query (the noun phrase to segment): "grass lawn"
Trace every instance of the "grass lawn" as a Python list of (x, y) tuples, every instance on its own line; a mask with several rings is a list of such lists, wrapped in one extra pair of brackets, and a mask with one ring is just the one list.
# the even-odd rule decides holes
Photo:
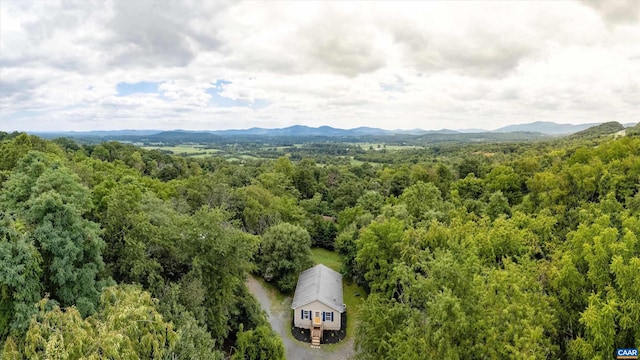
[(312, 248), (311, 250), (312, 254), (312, 258), (315, 264), (322, 264), (340, 273), (342, 267), (342, 263), (339, 254), (323, 248)]
[[(351, 338), (355, 335), (356, 324), (359, 318), (360, 307), (362, 303), (366, 298), (366, 292), (356, 284), (344, 278), (343, 285), (343, 300), (347, 307), (348, 318), (347, 325), (347, 333), (346, 338), (342, 341), (344, 342)], [(341, 259), (338, 253), (321, 248), (312, 248), (312, 258), (315, 264), (322, 264), (334, 270), (339, 272), (342, 267)], [(323, 345), (323, 347), (339, 346), (341, 344), (335, 344), (333, 345)]]

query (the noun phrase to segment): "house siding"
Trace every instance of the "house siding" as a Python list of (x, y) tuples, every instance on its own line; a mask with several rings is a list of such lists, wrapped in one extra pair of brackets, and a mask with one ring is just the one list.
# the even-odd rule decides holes
[(312, 320), (302, 318), (302, 310), (312, 311), (312, 319), (316, 311), (323, 312), (333, 312), (333, 321), (324, 321), (323, 326), (324, 330), (340, 330), (341, 322), (341, 313), (330, 307), (325, 305), (317, 300), (306, 305), (304, 305), (294, 309), (294, 326), (300, 328), (309, 329), (311, 328)]

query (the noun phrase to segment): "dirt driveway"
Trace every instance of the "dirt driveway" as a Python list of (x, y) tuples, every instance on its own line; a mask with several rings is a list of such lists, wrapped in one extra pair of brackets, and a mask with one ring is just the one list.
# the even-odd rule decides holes
[(269, 322), (272, 328), (281, 338), (286, 349), (286, 357), (290, 360), (318, 360), (322, 359), (335, 360), (342, 360), (350, 358), (353, 354), (353, 340), (350, 340), (343, 344), (337, 347), (333, 346), (331, 351), (327, 351), (323, 346), (319, 349), (312, 349), (308, 343), (304, 343), (294, 339), (290, 333), (290, 305), (291, 299), (287, 299), (281, 304), (272, 304), (267, 291), (256, 279), (250, 276), (246, 283), (247, 287), (260, 304), (263, 310), (267, 313)]

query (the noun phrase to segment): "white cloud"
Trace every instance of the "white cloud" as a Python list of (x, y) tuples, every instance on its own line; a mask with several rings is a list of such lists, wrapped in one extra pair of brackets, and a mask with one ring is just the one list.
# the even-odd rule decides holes
[(610, 23), (637, 23), (640, 19), (640, 2), (633, 0), (582, 0), (582, 2), (597, 10), (606, 21)]
[[(301, 124), (343, 127), (372, 126), (386, 128), (495, 128), (511, 123), (541, 120), (576, 123), (615, 120), (623, 122), (640, 122), (640, 49), (640, 22), (638, 1), (566, 2), (260, 2), (230, 3), (193, 1), (168, 3), (151, 1), (69, 2), (47, 1), (27, 2), (10, 0), (0, 2), (0, 130), (76, 130), (134, 128), (218, 129), (222, 128), (273, 127)], [(117, 83), (159, 82), (159, 93), (117, 96)], [(206, 91), (222, 78), (230, 82), (217, 95), (229, 100), (223, 107)]]

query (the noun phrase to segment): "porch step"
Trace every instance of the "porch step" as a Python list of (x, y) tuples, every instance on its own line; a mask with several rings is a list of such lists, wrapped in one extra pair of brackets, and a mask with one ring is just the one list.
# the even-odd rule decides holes
[(311, 341), (312, 347), (319, 347), (321, 340), (323, 332), (322, 328), (322, 324), (319, 326), (314, 326), (311, 330)]

